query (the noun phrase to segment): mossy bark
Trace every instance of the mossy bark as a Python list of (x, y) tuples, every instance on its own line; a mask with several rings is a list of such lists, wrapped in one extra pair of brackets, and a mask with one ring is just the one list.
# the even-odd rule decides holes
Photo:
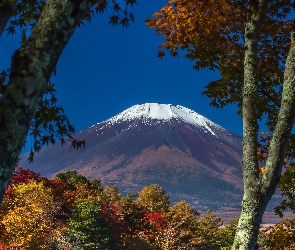
[(58, 60), (64, 48), (73, 34), (75, 29), (83, 18), (85, 14), (98, 0), (47, 0), (43, 11), (38, 21), (34, 27), (31, 35), (13, 55), (9, 80), (8, 84), (0, 101), (0, 150), (1, 154), (0, 165), (0, 205), (4, 196), (8, 183), (11, 178), (20, 152), (28, 132), (30, 124), (39, 102), (45, 92), (47, 84), (56, 66)]
[(262, 177), (259, 176), (259, 168), (257, 156), (257, 140), (258, 126), (256, 116), (256, 105), (258, 92), (257, 73), (257, 55), (259, 31), (264, 10), (267, 8), (262, 0), (255, 6), (250, 6), (251, 16), (246, 25), (245, 32), (244, 90), (243, 91), (243, 131), (244, 135), (243, 142), (243, 157), (242, 162), (244, 186), (244, 194), (242, 204), (242, 209), (232, 250), (251, 250), (258, 249), (257, 240), (260, 226), (264, 212), (268, 203), (275, 191), (280, 179), (287, 144), (295, 119), (295, 49), (291, 46), (286, 63), (284, 75), (283, 90), (280, 110), (276, 127), (268, 151), (268, 157), (266, 161), (266, 170)]

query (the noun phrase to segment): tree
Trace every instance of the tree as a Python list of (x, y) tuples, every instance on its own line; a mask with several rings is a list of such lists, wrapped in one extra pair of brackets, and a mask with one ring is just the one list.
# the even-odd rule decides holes
[[(134, 198), (136, 194), (129, 194), (125, 197), (120, 198), (117, 200), (118, 196), (114, 195), (116, 199), (114, 201), (112, 193), (110, 196), (104, 194), (103, 197), (101, 209), (103, 216), (107, 220), (111, 233), (111, 240), (107, 247), (111, 249), (132, 249), (140, 246), (145, 248), (148, 247), (143, 241), (140, 236), (141, 232), (146, 230), (149, 225), (148, 220), (145, 216), (147, 209), (138, 205), (134, 203)], [(115, 194), (119, 191), (116, 190)], [(114, 185), (109, 187), (115, 187)]]
[[(242, 209), (232, 249), (255, 249), (257, 245), (257, 238), (264, 211), (279, 182), (285, 157), (294, 158), (294, 136), (291, 132), (295, 118), (295, 97), (294, 78), (295, 70), (294, 21), (291, 13), (294, 9), (294, 1), (251, 1), (242, 1), (171, 0), (151, 18), (145, 21), (152, 28), (156, 28), (157, 34), (163, 34), (165, 39), (157, 55), (162, 58), (165, 54), (164, 49), (168, 49), (173, 56), (178, 56), (178, 49), (187, 50), (185, 57), (195, 62), (194, 68), (198, 70), (204, 68), (211, 70), (218, 70), (220, 74), (220, 80), (209, 82), (203, 94), (211, 98), (211, 105), (220, 108), (230, 104), (238, 104), (238, 113), (243, 117), (243, 155), (242, 162), (244, 186), (244, 194), (242, 204)], [(258, 137), (259, 127), (258, 121), (263, 119), (271, 134), (271, 139), (265, 156), (265, 171), (260, 170), (257, 152), (260, 142)]]
[[(67, 0), (63, 1), (55, 0), (6, 0), (0, 2), (0, 36), (10, 20), (9, 27), (5, 30), (14, 35), (16, 26), (21, 28), (31, 25), (31, 35), (26, 39), (27, 28), (22, 29), (22, 46), (14, 52), (9, 73), (2, 71), (0, 79), (0, 125), (1, 129), (0, 140), (1, 163), (0, 168), (0, 205), (1, 203), (18, 158), (20, 152), (31, 125), (33, 126), (32, 135), (35, 139), (34, 148), (35, 152), (39, 151), (42, 145), (55, 142), (55, 136), (70, 135), (75, 131), (63, 114), (63, 110), (55, 105), (56, 100), (52, 94), (54, 90), (53, 85), (49, 82), (50, 78), (55, 71), (56, 65), (61, 54), (76, 28), (82, 24), (85, 19), (89, 21), (95, 13), (102, 12), (110, 5), (114, 13), (110, 18), (109, 23), (114, 25), (119, 23), (126, 28), (134, 19), (133, 15), (126, 10), (127, 6), (135, 4), (137, 0), (125, 0), (125, 9), (115, 0), (110, 1), (100, 0)], [(73, 141), (73, 147), (80, 147), (85, 145), (85, 141)], [(41, 136), (42, 131), (50, 134)], [(50, 99), (46, 98), (46, 94), (51, 95)]]
[(37, 183), (32, 181), (28, 183), (16, 184), (13, 189), (15, 196), (12, 208), (2, 217), (1, 223), (4, 227), (4, 235), (0, 236), (1, 243), (14, 244), (15, 247), (23, 247), (31, 249), (46, 249), (46, 240), (49, 234), (57, 230), (53, 215), (54, 213), (54, 208), (53, 197), (50, 188), (45, 187), (42, 182)]
[(282, 220), (282, 221), (272, 226), (266, 228), (261, 231), (263, 239), (262, 244), (265, 249), (272, 249), (285, 250), (294, 249), (295, 245), (295, 232), (294, 234), (295, 226), (295, 220)]
[[(45, 177), (41, 177), (40, 174), (38, 174), (30, 170), (25, 170), (19, 167), (18, 167), (16, 171), (14, 173), (12, 177), (11, 181), (6, 190), (5, 196), (1, 207), (0, 208), (0, 221), (2, 221), (3, 216), (7, 214), (9, 210), (14, 209), (15, 200), (16, 198), (15, 187), (19, 184), (27, 184), (33, 182), (38, 183), (42, 182), (48, 184), (49, 180)], [(0, 223), (0, 232), (1, 230), (1, 222)], [(2, 225), (2, 231), (3, 229), (3, 223)]]
[(208, 211), (201, 216), (203, 217), (199, 219), (196, 224), (195, 239), (196, 244), (198, 247), (198, 249), (220, 249), (223, 245), (227, 238), (221, 239), (221, 232), (220, 228), (223, 224), (221, 218), (217, 218), (212, 212)]
[(200, 212), (192, 208), (193, 207), (182, 200), (174, 205), (169, 207), (168, 211), (165, 213), (164, 218), (167, 224), (165, 230), (162, 231), (162, 234), (159, 234), (158, 241), (160, 244), (161, 248), (166, 249), (192, 249), (195, 245), (195, 239), (194, 231), (196, 225), (197, 219), (200, 215)]
[(163, 188), (157, 184), (151, 184), (150, 186), (146, 186), (139, 192), (139, 196), (137, 200), (136, 199), (136, 203), (142, 206), (147, 208), (149, 211), (154, 212), (163, 212), (167, 211), (170, 204), (170, 201), (169, 196)]
[(41, 175), (29, 170), (25, 170), (20, 167), (18, 167), (14, 173), (8, 186), (6, 190), (6, 194), (5, 195), (7, 203), (6, 206), (0, 208), (3, 212), (3, 209), (9, 209), (10, 205), (14, 203), (10, 201), (10, 199), (14, 199), (14, 195), (15, 196), (13, 192), (14, 186), (18, 184), (26, 184), (33, 181), (37, 183), (41, 182), (48, 183), (49, 181), (47, 178), (39, 176)]
[(284, 199), (275, 209), (275, 211), (281, 218), (283, 215), (283, 211), (287, 209), (291, 209), (294, 214), (295, 210), (295, 192), (294, 194), (295, 188), (295, 169), (294, 162), (288, 166), (286, 171), (285, 173), (282, 177), (278, 186), (283, 196), (287, 198), (288, 199)]
[(68, 229), (66, 234), (70, 239), (71, 242), (79, 242), (79, 245), (86, 247), (86, 249), (96, 248), (100, 248), (105, 247), (110, 240), (110, 231), (108, 227), (108, 223), (102, 215), (100, 209), (100, 202), (95, 200), (95, 198), (88, 197), (87, 199), (77, 200), (76, 203), (73, 215), (68, 223)]
[(160, 247), (161, 242), (159, 242), (159, 237), (166, 228), (167, 223), (164, 219), (164, 212), (149, 212), (144, 215), (144, 216), (147, 220), (147, 225), (149, 226), (144, 229), (139, 235), (141, 239), (145, 242), (153, 249)]
[(69, 171), (57, 174), (55, 177), (56, 180), (61, 180), (67, 182), (69, 185), (74, 186), (79, 183), (84, 184), (88, 184), (88, 181), (86, 177), (82, 175), (78, 174), (76, 170), (72, 170), (74, 171)]
[(56, 180), (60, 180), (68, 183), (70, 187), (74, 189), (77, 184), (86, 184), (89, 189), (98, 190), (96, 191), (102, 192), (101, 181), (95, 179), (91, 180), (89, 180), (84, 176), (77, 173), (77, 171), (73, 170), (75, 171), (69, 171), (57, 174), (55, 177)]
[(138, 243), (140, 243), (139, 239), (139, 232), (144, 231), (147, 225), (147, 220), (145, 216), (147, 209), (139, 205), (134, 202), (134, 198), (137, 194), (127, 194), (127, 196), (122, 198), (118, 204), (119, 206), (120, 204), (120, 210), (121, 212), (120, 217), (124, 224), (124, 229), (121, 235), (122, 241), (122, 245), (123, 249), (132, 249), (133, 246), (136, 249)]
[(103, 188), (103, 193), (106, 197), (107, 201), (111, 203), (115, 203), (119, 202), (121, 198), (121, 193), (120, 195), (119, 189), (116, 185), (110, 186), (109, 187), (108, 185)]
[(229, 249), (230, 249), (234, 241), (237, 226), (238, 222), (238, 219), (232, 219), (234, 220), (229, 220), (227, 224), (225, 224), (223, 228), (219, 228), (219, 232), (218, 237), (217, 237), (219, 241), (224, 249), (224, 250)]
[[(59, 174), (60, 179), (54, 179), (50, 180), (30, 170), (25, 170), (19, 168), (14, 173), (5, 195), (0, 211), (0, 242), (17, 246), (36, 247), (38, 244), (38, 249), (46, 248), (47, 249), (58, 249), (68, 247), (70, 243), (65, 235), (70, 219), (74, 220), (85, 216), (90, 211), (94, 210), (93, 214), (99, 212), (95, 210), (97, 204), (101, 205), (101, 202), (104, 197), (101, 190), (100, 181), (96, 180), (89, 181), (83, 176), (74, 171)], [(92, 217), (84, 221), (88, 226), (93, 228), (97, 221), (93, 221)], [(81, 238), (72, 236), (74, 234), (69, 234), (71, 240), (81, 241)], [(91, 231), (85, 232), (84, 236), (92, 240)], [(75, 222), (70, 230), (83, 230), (80, 228), (75, 228)], [(95, 207), (88, 207), (88, 204), (95, 204)], [(100, 217), (95, 217), (98, 221), (102, 217), (100, 213)], [(84, 206), (79, 207), (80, 204), (87, 204)], [(79, 218), (79, 211), (83, 213)], [(68, 177), (61, 181), (62, 177)]]

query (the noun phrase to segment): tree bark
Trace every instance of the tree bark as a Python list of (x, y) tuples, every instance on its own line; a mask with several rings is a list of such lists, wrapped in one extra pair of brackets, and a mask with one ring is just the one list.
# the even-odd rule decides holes
[(8, 22), (11, 17), (14, 6), (15, 5), (8, 0), (4, 0), (4, 2), (2, 3), (0, 3), (0, 37), (1, 37), (4, 30)]
[[(243, 142), (243, 157), (242, 164), (243, 168), (244, 194), (242, 204), (242, 210), (237, 229), (234, 242), (232, 249), (247, 250), (251, 250), (258, 249), (257, 240), (260, 226), (264, 212), (268, 203), (275, 191), (281, 176), (281, 173), (284, 160), (287, 143), (295, 120), (295, 48), (291, 46), (287, 59), (284, 75), (283, 89), (281, 105), (277, 124), (268, 151), (268, 156), (266, 162), (266, 170), (261, 179), (259, 176), (259, 168), (257, 156), (257, 140), (258, 127), (256, 117), (257, 87), (257, 55), (258, 39), (261, 19), (266, 8), (264, 1), (262, 0), (257, 7), (252, 9), (252, 15), (249, 22), (246, 24), (245, 33), (245, 47), (244, 75), (243, 106), (243, 122), (244, 126), (243, 131), (244, 135)], [(293, 34), (291, 39), (292, 45), (294, 39)]]
[(98, 0), (47, 0), (43, 11), (38, 21), (34, 27), (31, 35), (13, 55), (9, 80), (8, 84), (0, 101), (0, 150), (1, 154), (0, 165), (0, 204), (1, 204), (8, 184), (12, 176), (18, 157), (27, 135), (32, 118), (36, 110), (38, 104), (46, 90), (46, 86), (56, 66), (58, 60), (64, 48), (68, 42), (77, 26), (83, 18), (85, 14)]

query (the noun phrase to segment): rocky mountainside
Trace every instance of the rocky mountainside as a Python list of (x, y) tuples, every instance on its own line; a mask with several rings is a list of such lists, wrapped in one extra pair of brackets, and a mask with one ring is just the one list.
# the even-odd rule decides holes
[(213, 210), (240, 207), (243, 185), (242, 179), (241, 162), (242, 149), (241, 144), (242, 138), (234, 134), (195, 112), (182, 106), (151, 103), (136, 105), (105, 121), (96, 124), (76, 134), (76, 138), (86, 140), (86, 147), (77, 151), (72, 149), (69, 144), (62, 147), (59, 143), (43, 148), (30, 165), (27, 161), (28, 155), (23, 155), (19, 165), (24, 168), (29, 168), (46, 176), (53, 177), (56, 173), (71, 170), (75, 170), (89, 178), (100, 179), (104, 185), (118, 185), (124, 194), (138, 191), (144, 186), (154, 183), (159, 184), (168, 191), (172, 202), (176, 202), (183, 199), (190, 203), (195, 207), (202, 210), (208, 209)]

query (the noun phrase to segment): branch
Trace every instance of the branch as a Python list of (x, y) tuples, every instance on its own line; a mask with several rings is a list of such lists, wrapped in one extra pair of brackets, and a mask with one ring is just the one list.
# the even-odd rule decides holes
[(266, 199), (273, 194), (281, 176), (282, 166), (283, 166), (286, 149), (289, 137), (290, 137), (292, 129), (295, 119), (295, 62), (294, 29), (291, 35), (291, 46), (287, 58), (285, 66), (284, 78), (282, 95), (281, 106), (278, 117), (278, 121), (271, 141), (269, 146), (268, 157), (266, 163), (266, 170), (263, 176), (261, 181), (262, 185), (262, 192), (266, 193)]

